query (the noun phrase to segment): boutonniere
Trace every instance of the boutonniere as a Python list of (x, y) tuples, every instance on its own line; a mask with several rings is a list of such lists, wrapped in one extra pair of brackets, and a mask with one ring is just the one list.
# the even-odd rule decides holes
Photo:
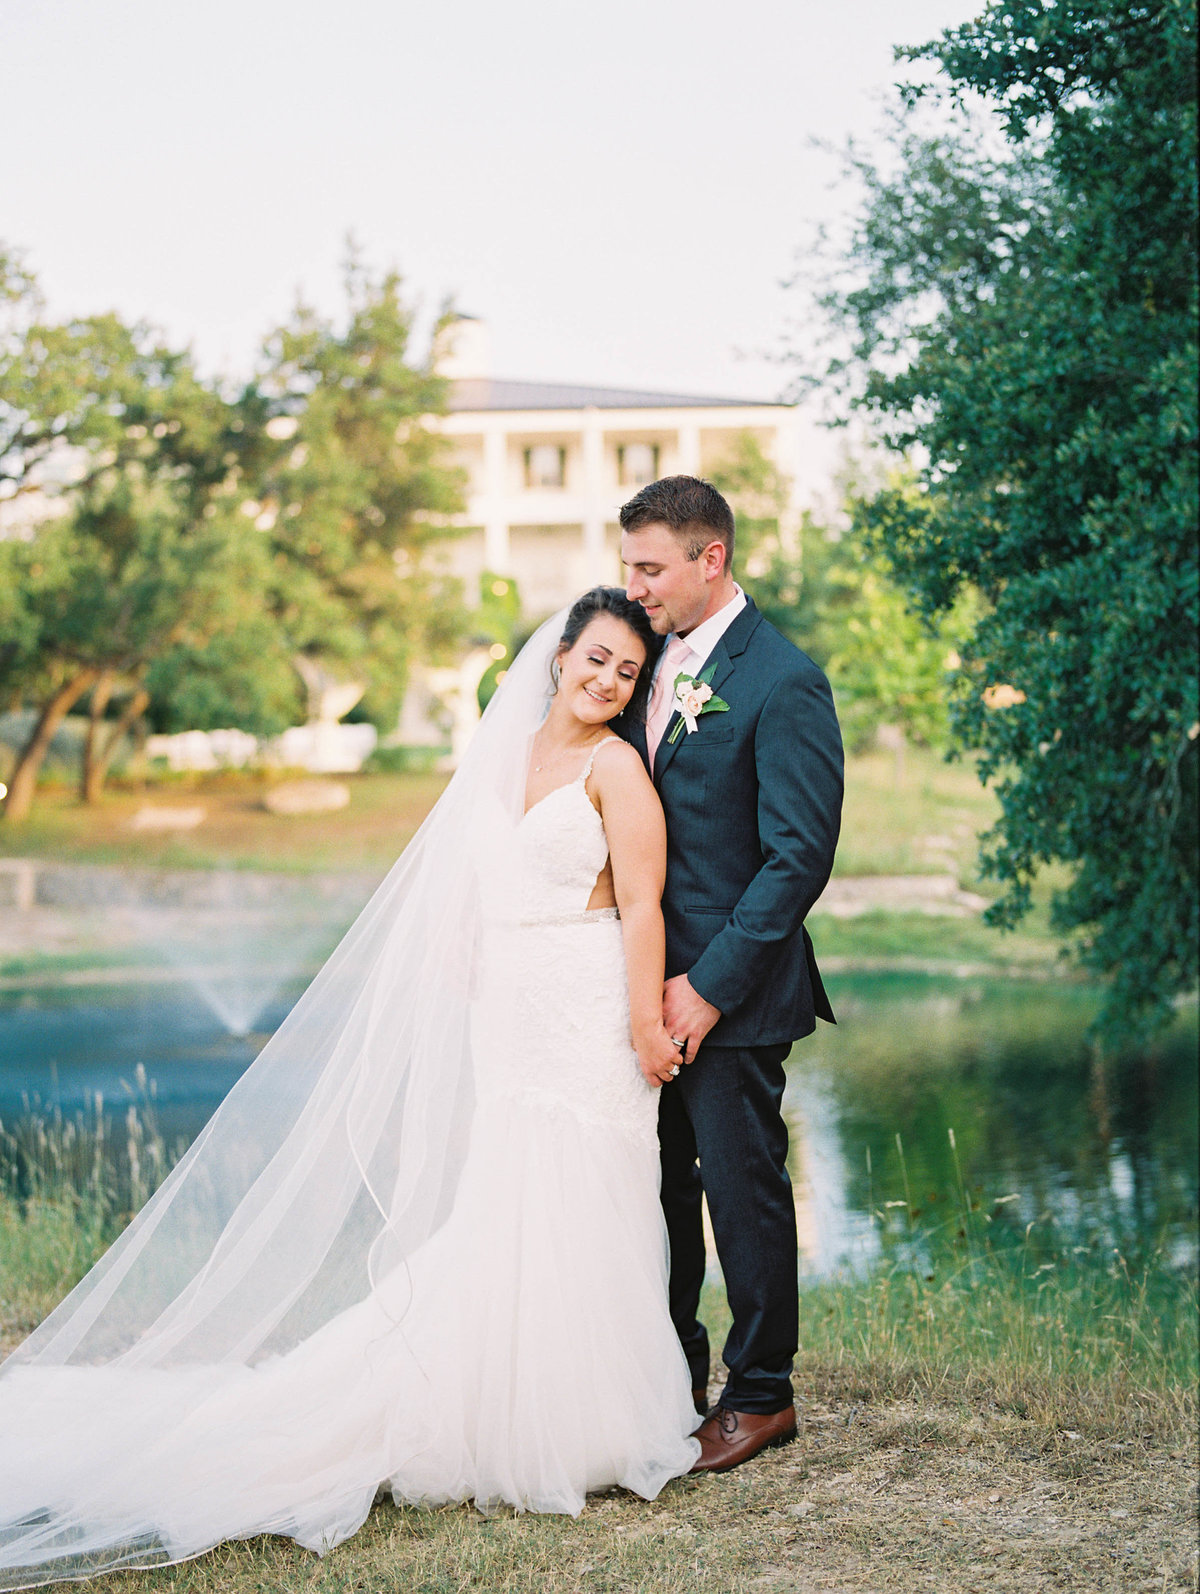
[(685, 724), (689, 734), (697, 730), (699, 716), (711, 712), (724, 712), (729, 710), (729, 704), (714, 694), (710, 682), (716, 668), (715, 661), (710, 664), (695, 678), (684, 673), (677, 675), (674, 687), (674, 701), (681, 718), (667, 738), (669, 744), (674, 744)]

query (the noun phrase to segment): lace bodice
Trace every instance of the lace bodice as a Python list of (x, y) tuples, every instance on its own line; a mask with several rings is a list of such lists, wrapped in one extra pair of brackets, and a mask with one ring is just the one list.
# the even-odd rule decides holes
[(518, 829), (520, 876), (520, 917), (523, 922), (543, 922), (583, 913), (609, 854), (608, 844), (601, 818), (585, 789), (598, 751), (617, 737), (607, 737), (595, 745), (580, 775), (572, 783), (555, 789), (526, 812)]
[(518, 922), (497, 923), (483, 962), (485, 985), (476, 1028), (477, 1086), (480, 1101), (521, 1102), (537, 1113), (565, 1114), (572, 1122), (601, 1126), (653, 1149), (656, 1145), (657, 1098), (642, 1077), (631, 1044), (622, 930), (615, 908), (588, 910), (587, 903), (610, 850), (601, 818), (585, 792), (596, 753), (614, 736), (599, 743), (576, 780), (556, 789), (527, 811), (518, 828)]

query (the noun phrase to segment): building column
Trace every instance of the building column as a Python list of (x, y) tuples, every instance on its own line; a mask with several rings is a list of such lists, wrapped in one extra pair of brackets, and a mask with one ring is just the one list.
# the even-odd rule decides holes
[(503, 426), (492, 426), (485, 431), (483, 467), (484, 537), (485, 560), (487, 568), (501, 574), (511, 574), (511, 553), (508, 521), (504, 509), (507, 492), (507, 434)]
[(594, 408), (584, 410), (581, 441), (583, 515), (583, 544), (589, 579), (599, 581), (606, 576), (605, 519), (605, 496), (603, 474), (603, 435), (598, 414)]
[(698, 477), (700, 473), (700, 437), (699, 428), (694, 425), (681, 425), (678, 430), (678, 447), (679, 473)]

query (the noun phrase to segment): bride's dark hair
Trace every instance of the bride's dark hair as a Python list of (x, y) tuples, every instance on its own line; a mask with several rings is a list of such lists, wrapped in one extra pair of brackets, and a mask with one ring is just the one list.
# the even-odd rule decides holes
[(570, 650), (589, 623), (600, 614), (608, 614), (626, 624), (644, 645), (646, 652), (646, 662), (640, 672), (632, 697), (620, 717), (626, 723), (644, 720), (655, 663), (662, 646), (662, 639), (655, 634), (640, 604), (629, 599), (622, 588), (602, 585), (588, 590), (577, 599), (569, 610), (560, 639), (558, 652)]

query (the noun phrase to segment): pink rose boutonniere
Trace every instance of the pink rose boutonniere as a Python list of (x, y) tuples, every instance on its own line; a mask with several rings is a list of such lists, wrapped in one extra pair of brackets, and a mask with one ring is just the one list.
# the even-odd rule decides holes
[(696, 678), (683, 673), (677, 675), (674, 687), (674, 701), (681, 718), (667, 738), (668, 744), (676, 741), (685, 725), (689, 734), (696, 732), (699, 717), (707, 713), (728, 711), (729, 705), (714, 693), (710, 683), (716, 667), (715, 662), (707, 666)]

